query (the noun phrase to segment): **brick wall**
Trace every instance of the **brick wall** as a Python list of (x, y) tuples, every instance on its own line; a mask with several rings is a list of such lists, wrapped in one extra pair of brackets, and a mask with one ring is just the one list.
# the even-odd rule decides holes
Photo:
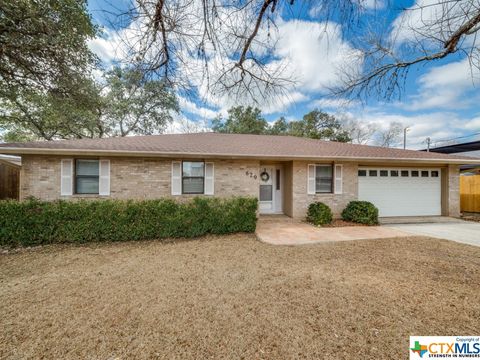
[[(171, 160), (151, 158), (110, 158), (111, 173), (110, 178), (111, 193), (110, 198), (125, 199), (150, 199), (171, 196)], [(45, 200), (53, 200), (63, 198), (99, 198), (99, 195), (76, 195), (65, 197), (60, 196), (60, 162), (63, 157), (43, 156), (22, 156), (23, 164), (21, 174), (20, 197), (24, 199), (30, 196)], [(215, 196), (225, 197), (232, 196), (257, 196), (259, 182), (258, 177), (259, 161), (251, 160), (213, 160), (214, 164), (215, 184)], [(247, 172), (257, 175), (257, 179), (246, 174)], [(175, 198), (184, 198), (193, 197), (183, 195)]]
[[(111, 158), (111, 198), (126, 199), (149, 199), (171, 196), (171, 160), (151, 158)], [(285, 179), (285, 186), (292, 189), (291, 201), (284, 192), (284, 202), (287, 214), (296, 218), (304, 218), (309, 204), (315, 201), (322, 201), (331, 207), (335, 217), (339, 217), (341, 212), (350, 200), (356, 200), (358, 196), (358, 182), (357, 173), (358, 167), (356, 163), (338, 162), (343, 165), (343, 195), (323, 194), (307, 195), (307, 165), (312, 162), (300, 161), (288, 162), (288, 168), (285, 172), (285, 176), (291, 176), (291, 182)], [(53, 200), (63, 198), (75, 199), (80, 198), (98, 198), (98, 195), (75, 195), (67, 197), (60, 196), (60, 163), (61, 157), (28, 155), (22, 157), (22, 166), (20, 178), (20, 198), (24, 199), (30, 196), (45, 200)], [(232, 196), (258, 196), (259, 188), (259, 170), (260, 162), (253, 160), (207, 160), (215, 163), (215, 196), (225, 197)], [(450, 165), (447, 169), (445, 184), (444, 200), (446, 205), (445, 215), (456, 216), (460, 215), (459, 175), (458, 166)], [(187, 199), (194, 195), (182, 195), (174, 198)], [(253, 175), (258, 175), (256, 180)]]
[(307, 171), (309, 162), (299, 161), (294, 161), (292, 170), (293, 180), (293, 208), (292, 215), (296, 218), (305, 218), (309, 204), (315, 201), (321, 201), (328, 205), (332, 210), (334, 217), (339, 217), (342, 211), (350, 201), (358, 199), (358, 189), (357, 172), (358, 168), (357, 164), (351, 163), (345, 163), (339, 162), (335, 164), (343, 164), (343, 194), (319, 194), (311, 195), (307, 194)]
[(447, 202), (448, 206), (448, 216), (456, 217), (460, 217), (460, 175), (459, 166), (453, 165), (448, 165), (448, 183), (446, 184), (448, 191), (447, 190), (448, 198)]

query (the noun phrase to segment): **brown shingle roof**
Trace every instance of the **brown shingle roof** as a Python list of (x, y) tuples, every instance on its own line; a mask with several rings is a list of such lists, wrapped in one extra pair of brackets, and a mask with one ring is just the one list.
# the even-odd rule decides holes
[(425, 152), (342, 143), (287, 136), (249, 135), (237, 134), (201, 133), (193, 134), (177, 134), (123, 137), (99, 139), (90, 139), (0, 144), (0, 153), (20, 154), (82, 154), (148, 156), (184, 156), (260, 158), (295, 159), (353, 159), (376, 160), (409, 160), (438, 162), (443, 161), (453, 163), (469, 163), (473, 159), (460, 156)]

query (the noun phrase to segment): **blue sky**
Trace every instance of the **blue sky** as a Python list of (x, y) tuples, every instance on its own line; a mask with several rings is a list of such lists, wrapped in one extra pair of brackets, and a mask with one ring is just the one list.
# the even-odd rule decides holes
[[(433, 143), (444, 144), (442, 140), (466, 137), (460, 140), (470, 141), (479, 137), (470, 135), (480, 133), (480, 93), (476, 85), (480, 78), (480, 74), (469, 66), (468, 59), (458, 55), (436, 62), (425, 64), (411, 69), (400, 99), (384, 102), (372, 96), (363, 105), (353, 101), (347, 105), (343, 99), (328, 98), (327, 86), (338, 84), (344, 58), (355, 51), (354, 40), (351, 34), (355, 29), (349, 31), (332, 17), (327, 30), (328, 36), (318, 35), (326, 29), (324, 20), (314, 7), (306, 8), (302, 7), (305, 2), (297, 1), (293, 10), (284, 12), (279, 20), (278, 42), (275, 57), (288, 59), (292, 66), (292, 70), (297, 82), (287, 90), (287, 94), (273, 103), (259, 104), (267, 120), (272, 122), (284, 115), (289, 120), (301, 118), (306, 113), (316, 108), (335, 114), (342, 118), (351, 118), (363, 123), (371, 123), (379, 127), (387, 127), (393, 120), (409, 127), (408, 148), (423, 148), (427, 137), (431, 138)], [(378, 31), (392, 32), (396, 29), (405, 39), (412, 35), (406, 30), (395, 28), (396, 19), (405, 15), (404, 9), (415, 5), (414, 1), (399, 1), (384, 3), (378, 0), (356, 0), (363, 2), (364, 8), (358, 19), (360, 23)], [(90, 0), (89, 7), (95, 22), (105, 29), (102, 38), (93, 40), (90, 45), (103, 61), (107, 68), (116, 59), (118, 40), (110, 25), (114, 19), (109, 13), (119, 11), (123, 5), (121, 1)], [(226, 110), (232, 103), (225, 99), (200, 100), (206, 97), (180, 97), (182, 113), (176, 121), (204, 125), (218, 113), (225, 114)], [(172, 132), (183, 131), (175, 124), (170, 128)], [(425, 3), (431, 3), (437, 0), (416, 0)]]

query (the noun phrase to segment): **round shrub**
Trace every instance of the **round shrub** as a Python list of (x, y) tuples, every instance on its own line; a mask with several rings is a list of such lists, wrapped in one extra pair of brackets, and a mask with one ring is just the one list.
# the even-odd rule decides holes
[(378, 209), (371, 203), (367, 201), (351, 201), (343, 211), (341, 215), (343, 220), (364, 224), (369, 225), (374, 225), (378, 224)]
[(307, 221), (315, 225), (321, 225), (330, 224), (332, 221), (332, 212), (330, 208), (325, 204), (321, 202), (314, 202), (309, 205), (307, 215)]

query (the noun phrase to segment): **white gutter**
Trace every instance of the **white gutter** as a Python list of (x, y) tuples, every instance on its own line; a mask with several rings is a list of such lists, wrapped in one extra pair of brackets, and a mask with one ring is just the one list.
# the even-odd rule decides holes
[(89, 156), (113, 156), (136, 157), (154, 157), (177, 158), (208, 158), (231, 159), (259, 159), (282, 160), (303, 160), (307, 161), (330, 160), (335, 160), (363, 162), (378, 162), (385, 161), (403, 163), (407, 162), (422, 163), (461, 164), (480, 164), (480, 159), (441, 158), (403, 158), (381, 157), (363, 157), (341, 156), (325, 156), (283, 155), (285, 154), (276, 155), (254, 154), (244, 155), (224, 153), (225, 154), (209, 153), (157, 152), (147, 151), (104, 150), (74, 149), (25, 148), (0, 147), (0, 153), (6, 154), (23, 155), (27, 155), (31, 154), (52, 156), (57, 155), (63, 155), (74, 156), (78, 155)]

